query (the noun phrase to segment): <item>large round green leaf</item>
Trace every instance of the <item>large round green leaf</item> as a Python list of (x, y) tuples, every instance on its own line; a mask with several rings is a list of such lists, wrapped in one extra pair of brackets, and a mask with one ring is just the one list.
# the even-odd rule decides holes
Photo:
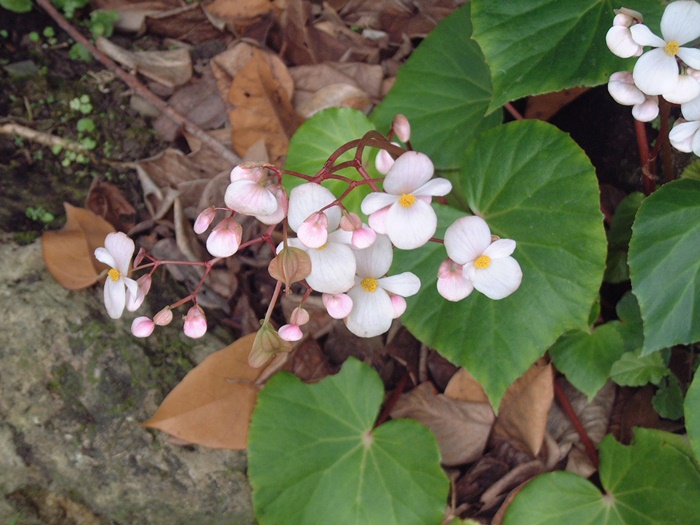
[(684, 410), (686, 426), (688, 434), (696, 459), (700, 462), (700, 374), (696, 373), (694, 378), (687, 392), (684, 403)]
[[(457, 178), (453, 178), (453, 197), (458, 205), (484, 218), (495, 235), (516, 240), (517, 247), (513, 255), (523, 270), (521, 289), (503, 300), (494, 302), (476, 291), (463, 300), (454, 304), (445, 300), (436, 291), (438, 265), (447, 257), (443, 246), (434, 243), (412, 252), (395, 251), (395, 270), (411, 270), (421, 278), (422, 286), (418, 295), (408, 299), (409, 308), (401, 319), (415, 335), (453, 362), (466, 367), (483, 385), (495, 408), (507, 387), (518, 377), (566, 330), (588, 328), (588, 315), (596, 298), (604, 270), (606, 245), (598, 197), (598, 188), (594, 170), (584, 153), (566, 134), (543, 122), (521, 121), (504, 125), (480, 135), (466, 153)], [(442, 229), (466, 212), (441, 208), (439, 214)]]
[[(358, 139), (375, 128), (363, 112), (349, 108), (330, 108), (317, 113), (298, 128), (291, 140), (284, 169), (310, 176), (316, 175), (333, 152), (346, 143)], [(371, 190), (366, 185), (355, 189), (343, 202), (349, 210), (359, 213), (362, 200)], [(337, 198), (347, 189), (347, 182), (335, 180), (328, 180), (322, 184), (334, 193)], [(376, 154), (376, 150), (367, 148), (363, 157), (364, 165), (373, 178), (378, 177), (372, 160)], [(303, 179), (289, 175), (284, 177), (284, 186), (289, 190), (305, 182)], [(361, 180), (360, 176), (354, 169), (346, 168), (337, 173), (355, 180)], [(355, 153), (354, 149), (341, 155), (337, 163), (351, 160)]]
[(629, 250), (629, 264), (632, 289), (638, 300), (644, 325), (644, 342), (642, 354), (647, 354), (672, 345), (691, 343), (700, 340), (700, 251), (700, 180), (682, 179), (665, 185), (645, 200), (640, 207), (633, 226), (633, 232)]
[(687, 447), (679, 436), (654, 430), (636, 429), (633, 444), (625, 447), (608, 434), (600, 446), (600, 479), (605, 495), (585, 478), (569, 473), (557, 472), (541, 475), (524, 487), (513, 500), (505, 516), (504, 525), (550, 525), (573, 524), (620, 525), (661, 524), (684, 524), (697, 523), (700, 512), (700, 474), (691, 458)]
[(380, 378), (373, 369), (352, 358), (344, 364), (340, 373), (315, 384), (305, 384), (285, 371), (273, 377), (259, 395), (249, 434), (249, 476), (253, 489), (253, 501), (260, 524), (298, 525), (350, 525), (380, 524), (385, 525), (440, 524), (450, 484), (439, 465), (439, 452), (434, 437), (426, 427), (413, 420), (394, 420), (373, 429), (384, 394)]
[(389, 93), (372, 114), (371, 118), (381, 132), (387, 132), (396, 114), (405, 114), (409, 119), (412, 128), (411, 143), (416, 150), (426, 153), (439, 168), (455, 168), (462, 156), (464, 149), (478, 133), (502, 122), (500, 112), (485, 116), (491, 97), (490, 73), (479, 48), (471, 38), (470, 5), (465, 5), (440, 22), (398, 71), (396, 82)]
[[(490, 105), (490, 111), (509, 101), (530, 95), (556, 91), (575, 86), (593, 86), (607, 82), (613, 72), (632, 69), (635, 59), (624, 60), (613, 55), (606, 46), (605, 36), (615, 16), (613, 9), (621, 7), (620, 3), (607, 0), (512, 0), (505, 1), (475, 0), (471, 3), (474, 28), (473, 37), (481, 48), (490, 67), (493, 86), (493, 98)], [(641, 11), (645, 21), (658, 35), (658, 23), (663, 9), (657, 0), (631, 0), (623, 3), (625, 7)]]

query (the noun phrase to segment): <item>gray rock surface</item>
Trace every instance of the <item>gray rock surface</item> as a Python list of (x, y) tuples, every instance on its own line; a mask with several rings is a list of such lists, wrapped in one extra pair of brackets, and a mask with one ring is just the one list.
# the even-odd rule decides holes
[(148, 340), (135, 339), (128, 330), (134, 314), (116, 321), (109, 319), (102, 304), (102, 287), (70, 292), (56, 283), (44, 268), (39, 241), (29, 246), (17, 246), (3, 233), (0, 245), (0, 409), (0, 525), (65, 525), (254, 524), (244, 453), (170, 444), (166, 436), (138, 425), (152, 415), (163, 398), (194, 363), (227, 344), (210, 335), (199, 341), (187, 340), (175, 326), (158, 331)]

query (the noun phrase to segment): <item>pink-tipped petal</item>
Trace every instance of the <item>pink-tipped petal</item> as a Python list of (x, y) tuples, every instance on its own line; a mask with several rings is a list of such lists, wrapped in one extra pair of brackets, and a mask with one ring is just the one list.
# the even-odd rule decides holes
[(658, 96), (649, 96), (643, 103), (635, 105), (632, 109), (632, 114), (635, 119), (641, 122), (649, 122), (654, 120), (659, 115)]
[(224, 198), (226, 204), (229, 208), (245, 215), (270, 215), (276, 212), (278, 207), (278, 203), (275, 197), (268, 189), (253, 181), (247, 180), (239, 180), (232, 183), (227, 187)]
[(326, 244), (328, 237), (328, 220), (326, 214), (317, 212), (308, 217), (299, 227), (297, 231), (297, 237), (304, 245), (310, 248), (319, 248)]
[(310, 316), (307, 310), (301, 307), (296, 307), (292, 312), (290, 316), (290, 323), (300, 326), (308, 323), (310, 319)]
[(622, 58), (629, 58), (635, 56), (643, 48), (633, 40), (631, 33), (628, 27), (615, 25), (609, 29), (606, 35), (606, 44), (612, 53)]
[(230, 181), (235, 182), (241, 180), (247, 180), (255, 182), (261, 182), (266, 173), (266, 169), (261, 166), (254, 163), (246, 162), (233, 168), (230, 175)]
[(391, 296), (391, 302), (393, 309), (393, 318), (395, 319), (400, 317), (405, 311), (407, 307), (406, 302), (404, 298), (398, 295), (393, 295), (395, 296)]
[(169, 324), (173, 319), (173, 314), (172, 310), (169, 306), (164, 308), (160, 311), (154, 316), (153, 321), (156, 325), (161, 326), (165, 326)]
[(447, 258), (440, 266), (438, 273), (437, 289), (440, 295), (447, 300), (454, 302), (460, 301), (470, 295), (473, 290), (473, 285), (470, 280), (465, 277), (463, 273), (463, 267), (455, 263)]
[(200, 338), (205, 335), (207, 328), (207, 324), (204, 312), (197, 304), (189, 309), (184, 321), (184, 331), (185, 335), (191, 338)]
[(262, 223), (268, 225), (279, 224), (287, 216), (288, 210), (288, 197), (285, 189), (281, 186), (274, 184), (266, 188), (275, 198), (277, 202), (277, 208), (274, 213), (267, 215), (254, 215), (255, 218)]
[(352, 235), (352, 245), (357, 249), (365, 249), (371, 246), (376, 241), (377, 235), (375, 231), (370, 228), (366, 227), (362, 227), (354, 231)]
[(402, 114), (397, 114), (394, 119), (392, 127), (398, 139), (405, 143), (409, 141), (411, 133), (411, 129), (410, 124), (407, 118)]
[(204, 233), (209, 227), (213, 221), (216, 215), (216, 210), (213, 206), (208, 208), (207, 208), (200, 213), (195, 221), (193, 228), (194, 232), (198, 234)]
[(376, 232), (377, 234), (386, 235), (386, 217), (391, 206), (386, 206), (373, 213), (368, 217), (368, 221), (370, 228)]
[(128, 311), (135, 311), (140, 307), (151, 288), (152, 280), (151, 275), (147, 274), (140, 277), (137, 281), (137, 293), (134, 297), (128, 289), (127, 292), (127, 302), (126, 307)]
[(385, 175), (389, 172), (395, 161), (391, 155), (385, 150), (380, 150), (377, 154), (375, 161), (375, 166), (377, 170), (380, 174)]
[(335, 319), (343, 319), (349, 314), (353, 306), (352, 299), (346, 294), (339, 294), (335, 295), (327, 294), (322, 294), (322, 301), (329, 315)]
[(220, 222), (212, 231), (208, 237), (206, 243), (207, 250), (213, 257), (229, 257), (237, 252), (242, 238), (242, 226), (231, 217)]
[(294, 324), (286, 324), (279, 328), (278, 333), (280, 338), (286, 341), (291, 342), (295, 342), (301, 340), (303, 336), (303, 332), (301, 331), (300, 327)]
[(150, 336), (153, 332), (155, 328), (155, 324), (150, 318), (143, 316), (134, 319), (131, 326), (131, 331), (134, 336), (141, 338), (145, 338)]

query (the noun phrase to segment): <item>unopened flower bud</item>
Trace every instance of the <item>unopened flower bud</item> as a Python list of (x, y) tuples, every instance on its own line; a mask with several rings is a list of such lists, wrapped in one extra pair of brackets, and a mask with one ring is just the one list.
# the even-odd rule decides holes
[(267, 187), (267, 189), (275, 198), (277, 203), (277, 210), (268, 215), (255, 215), (256, 219), (262, 223), (268, 225), (278, 224), (287, 216), (288, 210), (288, 196), (284, 187), (277, 184), (273, 184)]
[(328, 237), (328, 219), (325, 213), (321, 212), (317, 212), (309, 216), (298, 228), (297, 235), (300, 241), (306, 246), (310, 248), (320, 248), (326, 244)]
[(391, 295), (391, 301), (393, 312), (393, 318), (395, 319), (400, 317), (405, 311), (407, 307), (406, 301), (402, 296), (396, 295)]
[(283, 283), (288, 287), (292, 284), (305, 279), (311, 272), (311, 261), (307, 253), (300, 249), (288, 246), (282, 248), (275, 258), (271, 261), (268, 267), (268, 271), (272, 277)]
[(207, 332), (207, 324), (204, 312), (199, 305), (194, 305), (189, 310), (184, 319), (184, 331), (185, 335), (193, 339), (202, 337)]
[(153, 321), (157, 326), (163, 326), (167, 325), (172, 321), (173, 317), (173, 313), (171, 307), (167, 306), (160, 311), (154, 316)]
[(202, 211), (198, 216), (194, 224), (193, 228), (195, 233), (200, 234), (205, 232), (209, 227), (213, 221), (216, 215), (216, 210), (214, 206), (212, 206)]
[(341, 218), (340, 224), (340, 228), (345, 231), (354, 231), (362, 227), (362, 221), (360, 217), (355, 213), (349, 213), (345, 212)]
[(303, 336), (303, 333), (298, 325), (294, 324), (287, 324), (280, 327), (278, 332), (280, 338), (286, 341), (291, 342), (295, 342), (301, 340)]
[(228, 257), (236, 253), (241, 242), (242, 238), (242, 226), (231, 217), (221, 221), (214, 228), (208, 237), (206, 242), (206, 246), (209, 253), (216, 257)]
[(307, 310), (300, 306), (294, 309), (291, 314), (289, 319), (290, 323), (296, 325), (300, 326), (305, 324), (309, 322), (310, 318), (309, 314)]
[(141, 247), (138, 252), (135, 258), (134, 257), (133, 266), (134, 268), (138, 266), (143, 260), (145, 256), (146, 252), (146, 250), (142, 247)]
[(130, 311), (136, 311), (142, 304), (151, 287), (152, 281), (150, 274), (147, 274), (140, 277), (137, 281), (138, 288), (136, 297), (131, 296), (131, 291), (127, 290), (127, 301), (126, 308)]
[(401, 114), (397, 114), (394, 119), (392, 127), (397, 137), (400, 140), (405, 143), (409, 141), (411, 133), (411, 129), (410, 124), (408, 120), (405, 116)]
[(248, 360), (249, 365), (254, 368), (258, 368), (262, 366), (272, 357), (280, 352), (289, 352), (293, 349), (289, 341), (282, 339), (277, 331), (271, 326), (269, 322), (264, 322), (256, 335)]
[(364, 249), (369, 247), (376, 241), (377, 235), (375, 231), (367, 227), (363, 227), (358, 229), (353, 232), (351, 242), (354, 247), (358, 249)]
[(134, 319), (131, 326), (131, 331), (133, 335), (140, 338), (144, 338), (148, 337), (153, 333), (155, 326), (154, 322), (150, 318), (143, 316)]
[(245, 162), (233, 168), (230, 175), (231, 183), (240, 180), (250, 180), (256, 182), (260, 182), (266, 174), (266, 169), (256, 163), (250, 162)]
[(322, 294), (322, 301), (330, 316), (335, 319), (342, 319), (348, 316), (353, 306), (353, 300), (346, 294), (338, 294), (334, 295), (328, 294)]
[(395, 159), (385, 150), (381, 149), (377, 154), (375, 161), (375, 166), (377, 170), (380, 174), (385, 175), (389, 172), (394, 163)]

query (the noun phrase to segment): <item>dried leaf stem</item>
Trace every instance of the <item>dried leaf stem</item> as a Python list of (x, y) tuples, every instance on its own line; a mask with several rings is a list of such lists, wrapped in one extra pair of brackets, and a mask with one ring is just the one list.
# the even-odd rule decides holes
[(219, 142), (214, 139), (198, 126), (193, 123), (172, 108), (164, 101), (151, 92), (147, 87), (134, 76), (127, 72), (99, 50), (72, 25), (56, 10), (49, 0), (37, 0), (37, 4), (43, 8), (50, 17), (55, 20), (57, 24), (77, 42), (81, 44), (96, 58), (134, 91), (154, 105), (160, 111), (174, 122), (199, 139), (216, 153), (220, 155), (233, 165), (239, 164), (239, 159), (235, 154)]
[(559, 382), (555, 379), (553, 382), (555, 395), (562, 409), (572, 424), (577, 433), (581, 439), (587, 454), (596, 469), (599, 467), (599, 459), (597, 451), (586, 430)]

